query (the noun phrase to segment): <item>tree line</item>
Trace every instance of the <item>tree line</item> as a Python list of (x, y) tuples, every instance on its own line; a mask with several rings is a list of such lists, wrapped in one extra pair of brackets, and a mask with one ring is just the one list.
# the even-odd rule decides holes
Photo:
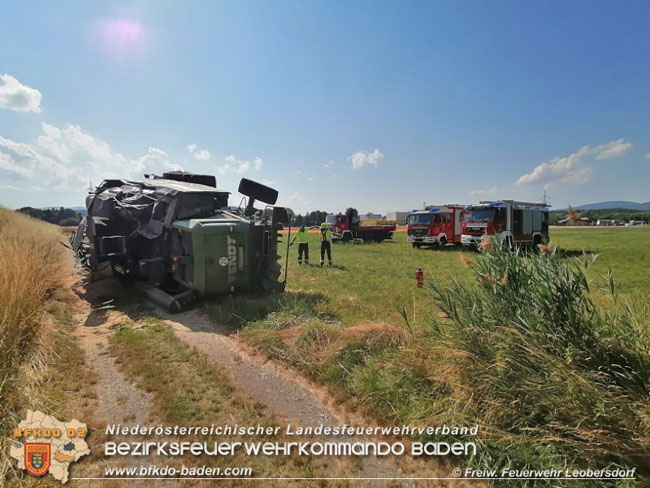
[(296, 215), (294, 225), (297, 226), (305, 225), (306, 227), (313, 226), (318, 226), (325, 221), (325, 219), (329, 212), (322, 211), (316, 210), (317, 211), (308, 212), (304, 215), (300, 214)]
[[(618, 220), (625, 221), (634, 220), (648, 222), (650, 221), (650, 211), (615, 208), (616, 209), (585, 210), (575, 211), (576, 216), (579, 218), (586, 218), (593, 222), (594, 222), (600, 219), (611, 220)], [(566, 210), (557, 210), (555, 211), (551, 211), (549, 218), (550, 223), (553, 224), (568, 217)]]
[(37, 219), (61, 226), (76, 226), (79, 222), (81, 218), (81, 214), (73, 209), (61, 207), (55, 208), (42, 209), (30, 207), (24, 207), (17, 209), (17, 212), (25, 214)]

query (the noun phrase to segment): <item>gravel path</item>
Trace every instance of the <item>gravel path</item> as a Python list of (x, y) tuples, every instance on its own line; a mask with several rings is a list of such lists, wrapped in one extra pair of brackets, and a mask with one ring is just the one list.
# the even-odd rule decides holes
[[(115, 358), (109, 354), (109, 339), (114, 330), (114, 326), (128, 317), (119, 312), (110, 310), (93, 310), (93, 306), (97, 306), (100, 295), (113, 288), (112, 280), (86, 286), (80, 286), (79, 282), (83, 275), (75, 272), (70, 278), (69, 286), (75, 292), (70, 301), (76, 326), (74, 333), (85, 357), (85, 367), (91, 370), (95, 383), (93, 387), (94, 396), (92, 418), (83, 420), (93, 427), (90, 434), (102, 443), (110, 438), (105, 437), (106, 426), (110, 424), (132, 425), (136, 424), (147, 425), (160, 423), (153, 413), (149, 394), (139, 389), (133, 381), (129, 380), (120, 372)], [(104, 477), (106, 467), (138, 467), (149, 463), (160, 464), (160, 460), (153, 457), (119, 456), (107, 459), (102, 455), (90, 464), (85, 464), (75, 478)], [(152, 482), (145, 480), (135, 480), (121, 481), (117, 479), (112, 481), (100, 481), (96, 483), (109, 483), (109, 486), (130, 486), (139, 487), (150, 486)], [(178, 481), (167, 481), (166, 486), (179, 486)], [(132, 441), (145, 440), (132, 435), (128, 440)], [(103, 449), (98, 443), (94, 450)], [(114, 437), (116, 441), (125, 440), (120, 437)]]
[[(357, 415), (346, 412), (333, 404), (333, 400), (322, 387), (313, 384), (303, 377), (275, 361), (268, 361), (256, 354), (227, 330), (212, 323), (208, 317), (200, 312), (192, 310), (175, 315), (161, 314), (183, 342), (192, 347), (230, 375), (233, 385), (241, 395), (265, 405), (267, 409), (279, 418), (295, 426), (335, 426), (344, 424), (365, 426), (372, 425)], [(345, 476), (363, 478), (392, 478), (392, 481), (374, 481), (372, 486), (416, 486), (414, 482), (398, 478), (417, 477), (446, 477), (451, 468), (437, 468), (434, 462), (417, 463), (417, 474), (404, 475), (388, 458), (363, 457), (354, 472), (346, 467)], [(426, 486), (452, 486), (447, 481), (428, 481)], [(466, 481), (453, 482), (454, 487), (475, 486)], [(360, 440), (342, 437), (346, 441)]]

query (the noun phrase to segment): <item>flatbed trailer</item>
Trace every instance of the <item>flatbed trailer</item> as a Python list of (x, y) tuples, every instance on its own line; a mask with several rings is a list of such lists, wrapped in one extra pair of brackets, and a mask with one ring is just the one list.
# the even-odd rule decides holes
[(370, 221), (360, 221), (356, 209), (348, 208), (345, 213), (327, 215), (326, 222), (333, 233), (332, 238), (333, 241), (348, 242), (359, 239), (365, 242), (381, 242), (392, 238), (397, 226), (397, 222), (376, 220)]

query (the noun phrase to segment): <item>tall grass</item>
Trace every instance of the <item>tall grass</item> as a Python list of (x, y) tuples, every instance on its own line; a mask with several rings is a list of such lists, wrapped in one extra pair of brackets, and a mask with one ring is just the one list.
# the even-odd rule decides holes
[(0, 207), (0, 436), (4, 436), (10, 429), (10, 424), (14, 421), (16, 377), (20, 365), (30, 353), (30, 347), (38, 330), (48, 293), (60, 283), (63, 275), (63, 247), (58, 243), (61, 239), (60, 231), (56, 227)]
[(650, 466), (650, 342), (647, 314), (630, 306), (615, 306), (616, 292), (611, 275), (605, 277), (605, 287), (610, 293), (611, 307), (596, 306), (590, 298), (590, 285), (584, 273), (594, 259), (587, 256), (568, 259), (549, 249), (541, 255), (525, 257), (492, 245), (470, 266), (476, 281), (472, 284), (454, 282), (449, 288), (431, 280), (430, 289), (443, 319), (432, 318), (435, 361), (427, 362), (428, 375), (437, 379), (448, 393), (436, 400), (433, 416), (440, 420), (482, 424), (483, 428), (481, 455), (477, 462), (492, 467), (534, 467), (541, 468), (627, 466), (647, 471)]

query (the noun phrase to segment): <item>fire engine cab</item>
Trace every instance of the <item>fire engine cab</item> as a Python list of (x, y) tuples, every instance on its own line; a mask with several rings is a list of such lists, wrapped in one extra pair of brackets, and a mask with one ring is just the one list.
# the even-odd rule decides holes
[(534, 203), (509, 200), (501, 200), (497, 201), (483, 201), (478, 204), (465, 207), (463, 220), (461, 241), (464, 246), (478, 246), (482, 241), (494, 238), (498, 238), (511, 248), (518, 246), (531, 246), (535, 247), (539, 244), (547, 243), (549, 238), (549, 206), (544, 203)]
[(412, 243), (413, 247), (430, 246), (444, 246), (448, 243), (460, 243), (462, 232), (462, 217), (465, 207), (460, 205), (449, 204), (442, 206), (428, 206), (423, 210), (413, 210), (409, 215), (407, 219), (407, 242)]

